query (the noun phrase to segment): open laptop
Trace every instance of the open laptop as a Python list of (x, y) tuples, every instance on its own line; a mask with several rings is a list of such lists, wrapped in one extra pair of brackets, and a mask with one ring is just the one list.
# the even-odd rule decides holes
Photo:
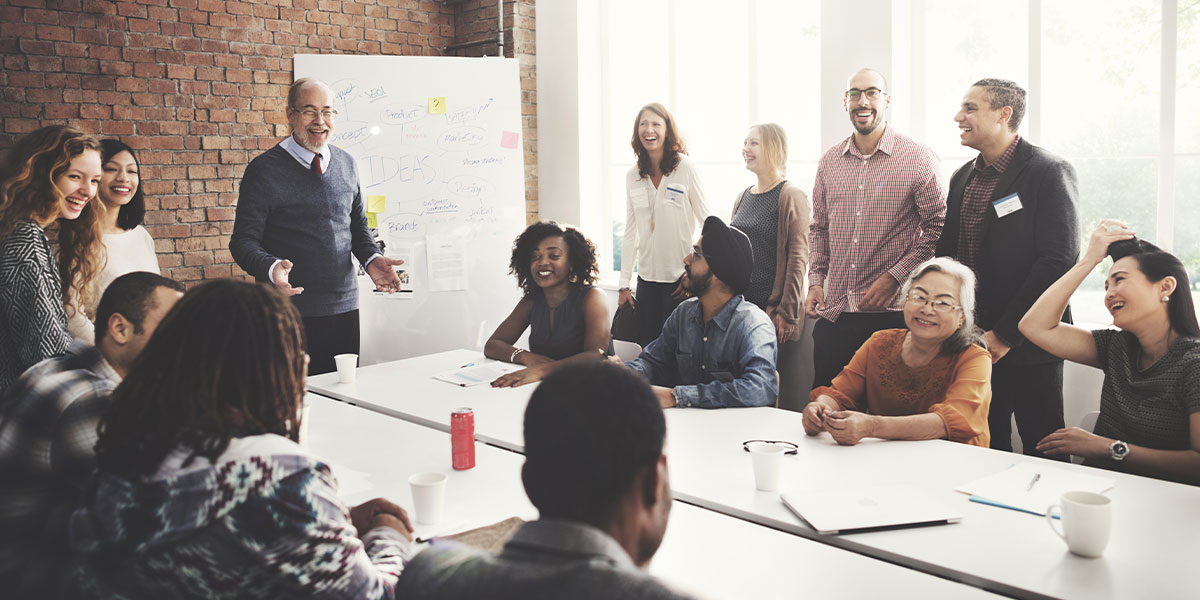
[(854, 488), (815, 491), (798, 491), (782, 494), (783, 503), (820, 534), (839, 534), (865, 532), (884, 529), (956, 523), (962, 520), (961, 514), (947, 507), (945, 503), (926, 491), (914, 485), (899, 485), (895, 486)]

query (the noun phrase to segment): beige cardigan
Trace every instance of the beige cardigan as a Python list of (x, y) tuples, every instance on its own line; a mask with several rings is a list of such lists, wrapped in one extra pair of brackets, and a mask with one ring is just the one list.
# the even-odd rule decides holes
[[(791, 182), (785, 182), (779, 196), (779, 213), (777, 233), (776, 270), (772, 291), (768, 299), (767, 314), (773, 317), (777, 313), (787, 322), (797, 326), (791, 338), (785, 341), (795, 341), (801, 339), (804, 296), (806, 292), (804, 281), (809, 255), (808, 231), (811, 218), (811, 206), (805, 192), (797, 185)], [(733, 209), (735, 215), (745, 193), (744, 190), (736, 199)]]

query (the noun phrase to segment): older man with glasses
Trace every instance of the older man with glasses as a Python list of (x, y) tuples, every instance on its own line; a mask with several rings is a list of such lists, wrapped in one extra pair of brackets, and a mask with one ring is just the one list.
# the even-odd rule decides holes
[(335, 371), (334, 355), (358, 352), (360, 343), (357, 282), (351, 255), (363, 265), (379, 290), (398, 291), (400, 282), (393, 267), (403, 262), (383, 257), (369, 230), (357, 166), (351, 155), (329, 144), (337, 115), (331, 89), (318, 79), (302, 78), (290, 85), (286, 109), (291, 135), (250, 162), (241, 182), (230, 251), (238, 265), (261, 282), (269, 282), (291, 298), (303, 317), (310, 357), (309, 374)]
[(828, 150), (820, 160), (812, 194), (813, 216), (810, 226), (810, 287), (804, 304), (807, 316), (818, 319), (814, 327), (814, 387), (828, 386), (864, 342), (876, 331), (904, 326), (895, 300), (902, 281), (922, 262), (931, 257), (944, 222), (946, 207), (938, 157), (931, 149), (895, 131), (886, 120), (884, 113), (891, 101), (884, 76), (871, 69), (862, 69), (850, 76), (842, 100), (853, 127), (852, 135)]

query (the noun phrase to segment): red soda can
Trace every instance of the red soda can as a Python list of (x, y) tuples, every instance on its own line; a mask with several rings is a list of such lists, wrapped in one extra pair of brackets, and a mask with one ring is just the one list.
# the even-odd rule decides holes
[(456, 470), (472, 469), (475, 465), (474, 428), (474, 416), (472, 408), (460, 408), (452, 411), (450, 428), (452, 448), (452, 467)]

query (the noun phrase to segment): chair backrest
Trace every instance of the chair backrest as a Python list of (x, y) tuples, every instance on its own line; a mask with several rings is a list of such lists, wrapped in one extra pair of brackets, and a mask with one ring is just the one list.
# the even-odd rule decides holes
[(615, 354), (623, 361), (630, 361), (639, 357), (642, 351), (642, 347), (638, 343), (621, 340), (613, 339), (612, 342)]
[(1080, 420), (1079, 427), (1084, 430), (1089, 432), (1093, 432), (1099, 416), (1099, 411), (1091, 411), (1083, 415)]

